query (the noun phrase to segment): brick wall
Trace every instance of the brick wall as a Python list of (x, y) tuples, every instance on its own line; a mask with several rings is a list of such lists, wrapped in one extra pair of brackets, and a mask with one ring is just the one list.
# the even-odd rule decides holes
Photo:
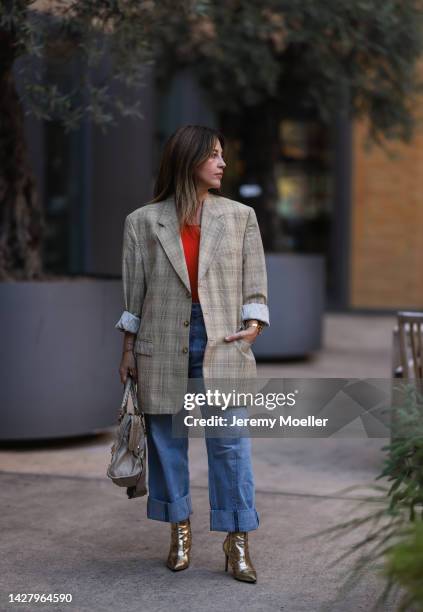
[(351, 244), (350, 265), (350, 307), (365, 308), (384, 308), (391, 309), (404, 308), (423, 309), (423, 128), (416, 130), (412, 144), (406, 145), (401, 143), (389, 144), (389, 150), (394, 152), (397, 158), (391, 160), (384, 151), (374, 145), (370, 152), (366, 152), (364, 145), (366, 130), (364, 123), (357, 123), (354, 128), (353, 143)]

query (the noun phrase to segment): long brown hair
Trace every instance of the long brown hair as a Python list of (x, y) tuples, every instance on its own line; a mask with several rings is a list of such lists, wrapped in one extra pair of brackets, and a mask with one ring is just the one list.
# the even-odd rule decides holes
[[(210, 157), (218, 139), (224, 150), (224, 137), (219, 131), (206, 126), (194, 125), (186, 125), (176, 130), (170, 137), (165, 144), (161, 159), (158, 176), (154, 188), (154, 196), (150, 203), (159, 202), (174, 194), (176, 209), (180, 227), (193, 221), (198, 204), (194, 173), (195, 169)], [(221, 195), (220, 189), (212, 188), (209, 191), (217, 195)]]

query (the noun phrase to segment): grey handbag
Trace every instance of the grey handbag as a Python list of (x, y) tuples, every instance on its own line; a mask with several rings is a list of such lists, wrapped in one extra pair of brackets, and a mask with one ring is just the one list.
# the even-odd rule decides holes
[(116, 438), (111, 449), (111, 460), (107, 470), (107, 475), (116, 485), (127, 488), (128, 498), (140, 497), (147, 494), (146, 477), (146, 455), (147, 451), (146, 438), (146, 428), (143, 414), (139, 411), (135, 383), (131, 376), (128, 376), (125, 386), (119, 417), (119, 426)]

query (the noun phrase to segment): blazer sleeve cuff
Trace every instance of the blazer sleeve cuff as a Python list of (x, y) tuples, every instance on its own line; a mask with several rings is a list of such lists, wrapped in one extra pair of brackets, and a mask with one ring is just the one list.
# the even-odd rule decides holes
[(256, 319), (262, 322), (267, 326), (270, 326), (269, 317), (269, 310), (267, 304), (255, 303), (249, 303), (242, 306), (242, 312), (241, 316), (243, 321), (251, 319)]
[(141, 321), (139, 316), (134, 315), (128, 311), (124, 311), (121, 316), (118, 322), (116, 323), (115, 328), (121, 331), (127, 331), (136, 334), (140, 326)]

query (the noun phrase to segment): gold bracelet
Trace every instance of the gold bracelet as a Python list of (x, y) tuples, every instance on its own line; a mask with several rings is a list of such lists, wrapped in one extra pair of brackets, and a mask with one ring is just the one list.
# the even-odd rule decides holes
[(248, 325), (248, 327), (252, 327), (257, 328), (257, 334), (259, 335), (262, 331), (263, 327), (263, 323), (254, 321)]

